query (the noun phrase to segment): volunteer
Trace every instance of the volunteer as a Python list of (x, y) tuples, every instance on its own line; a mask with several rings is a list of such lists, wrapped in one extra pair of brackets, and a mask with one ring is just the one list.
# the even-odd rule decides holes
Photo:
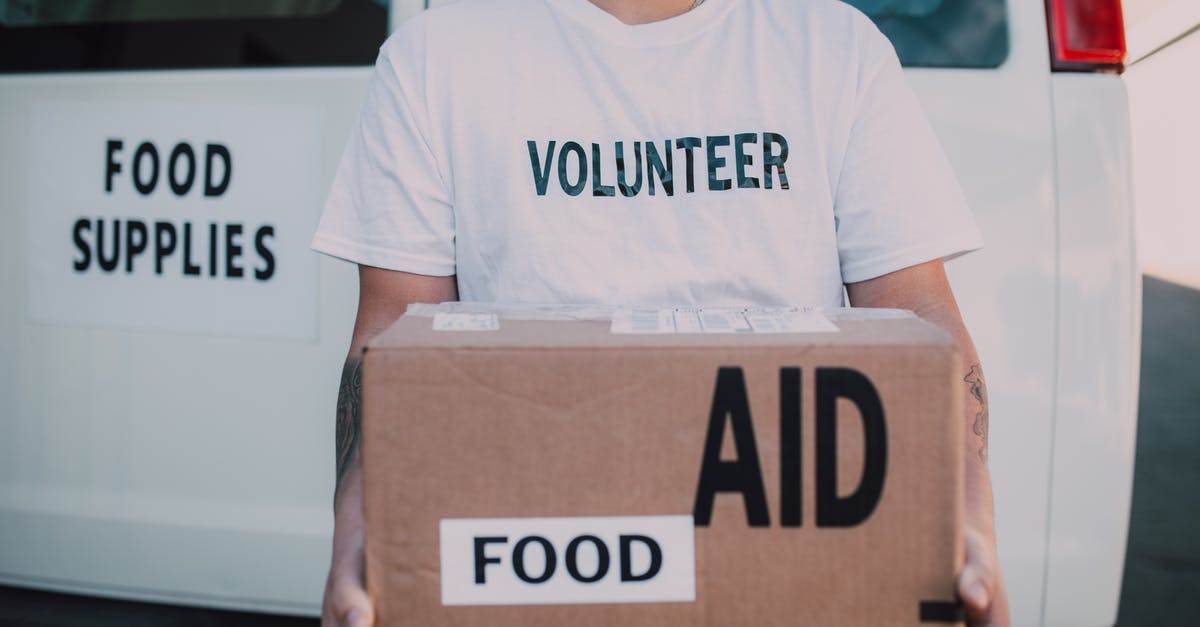
[(359, 360), (364, 342), (400, 316), (408, 303), (452, 300), (663, 305), (843, 305), (843, 286), (853, 306), (904, 308), (948, 329), (964, 354), (963, 391), (966, 401), (966, 564), (958, 583), (971, 625), (1008, 625), (1006, 599), (996, 559), (990, 481), (986, 462), (987, 406), (982, 371), (943, 271), (942, 260), (981, 247), (980, 237), (952, 171), (907, 82), (890, 43), (865, 15), (835, 0), (462, 0), (407, 20), (384, 44), (360, 115), (340, 164), (312, 247), (360, 265), (360, 301), (338, 403), (334, 546), (322, 613), (325, 625), (369, 625), (374, 617), (364, 589), (359, 428)]

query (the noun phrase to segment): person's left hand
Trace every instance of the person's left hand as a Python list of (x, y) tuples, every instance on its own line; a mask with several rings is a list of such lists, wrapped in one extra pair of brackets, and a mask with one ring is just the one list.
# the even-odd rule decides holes
[(971, 627), (1010, 627), (1006, 592), (1000, 571), (996, 554), (994, 533), (968, 527), (964, 530), (965, 552), (965, 564), (957, 585), (958, 595), (963, 602), (967, 624)]

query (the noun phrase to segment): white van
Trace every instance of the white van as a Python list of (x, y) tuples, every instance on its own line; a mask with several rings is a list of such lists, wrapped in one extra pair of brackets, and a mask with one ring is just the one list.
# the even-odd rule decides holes
[[(266, 0), (237, 3), (155, 2), (110, 3), (57, 1), (0, 3), (0, 341), (0, 583), (125, 598), (316, 616), (330, 549), (334, 397), (354, 314), (356, 282), (353, 266), (309, 253), (308, 239), (362, 96), (378, 46), (392, 27), (426, 6), (419, 0)], [(1112, 626), (1119, 594), (1131, 491), (1139, 346), (1140, 293), (1132, 224), (1129, 116), (1120, 68), (1123, 48), (1119, 0), (854, 0), (892, 38), (965, 188), (989, 246), (950, 264), (951, 278), (989, 374), (998, 540), (1015, 625)]]

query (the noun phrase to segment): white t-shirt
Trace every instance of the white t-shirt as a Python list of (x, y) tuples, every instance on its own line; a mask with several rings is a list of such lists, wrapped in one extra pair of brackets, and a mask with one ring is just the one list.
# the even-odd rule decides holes
[(642, 305), (842, 305), (843, 285), (978, 248), (982, 241), (950, 166), (904, 76), (891, 43), (859, 11), (834, 0), (710, 0), (679, 16), (645, 25), (627, 26), (587, 0), (461, 0), (407, 20), (384, 44), (360, 115), (335, 178), (312, 248), (360, 264), (429, 275), (457, 275), (460, 299), (479, 301), (599, 303)]

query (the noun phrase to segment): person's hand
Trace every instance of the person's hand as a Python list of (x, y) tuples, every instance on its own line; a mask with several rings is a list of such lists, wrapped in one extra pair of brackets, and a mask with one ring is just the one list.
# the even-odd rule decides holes
[(971, 627), (1009, 627), (1010, 623), (1005, 589), (999, 568), (995, 546), (994, 534), (969, 527), (964, 531), (965, 551), (965, 565), (959, 577), (957, 587), (959, 596), (963, 602), (967, 624)]
[(322, 611), (322, 627), (370, 627), (375, 624), (373, 608), (365, 588), (362, 531), (360, 527), (355, 537), (345, 538), (345, 545), (336, 548), (325, 587)]
[(335, 520), (332, 557), (324, 593), (322, 612), (322, 627), (372, 627), (375, 623), (374, 609), (365, 587), (364, 533), (363, 528), (361, 467), (359, 463), (353, 463), (342, 481), (335, 503)]

